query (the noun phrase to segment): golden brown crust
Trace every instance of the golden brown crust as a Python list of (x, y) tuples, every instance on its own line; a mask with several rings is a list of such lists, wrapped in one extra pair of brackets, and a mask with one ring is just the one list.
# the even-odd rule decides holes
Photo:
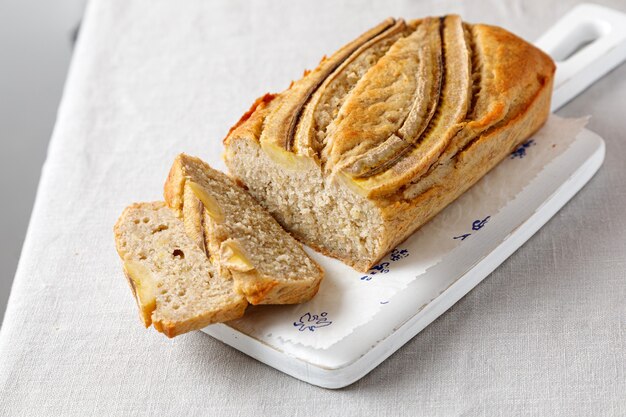
[(395, 19), (389, 18), (344, 46), (328, 58), (321, 61), (317, 68), (310, 72), (305, 72), (305, 76), (291, 85), (287, 93), (283, 94), (283, 99), (281, 105), (268, 115), (269, 123), (264, 127), (261, 140), (289, 151), (293, 151), (293, 142), (296, 128), (303, 110), (310, 97), (315, 93), (323, 82), (330, 76), (363, 45), (390, 28), (396, 23)]
[(164, 185), (164, 198), (168, 206), (173, 210), (177, 217), (181, 218), (183, 213), (182, 212), (184, 201), (184, 188), (186, 179), (183, 174), (180, 160), (177, 158), (174, 162), (169, 172)]
[[(327, 167), (331, 168), (346, 160), (348, 162), (366, 153), (391, 137), (400, 129), (409, 114), (413, 102), (419, 102), (430, 98), (419, 94), (423, 77), (406, 75), (414, 73), (418, 74), (422, 71), (424, 60), (420, 58), (420, 53), (424, 48), (424, 44), (434, 43), (431, 49), (441, 54), (441, 38), (439, 34), (439, 18), (430, 18), (411, 34), (397, 41), (389, 50), (364, 76), (356, 85), (344, 103), (339, 114), (329, 128), (332, 132), (332, 140), (322, 155), (327, 155)], [(440, 90), (437, 84), (436, 93)]]
[(352, 54), (329, 76), (324, 81), (310, 97), (307, 102), (298, 123), (292, 151), (299, 154), (306, 154), (318, 160), (318, 151), (326, 146), (327, 131), (332, 120), (337, 117), (338, 110), (357, 82), (365, 74), (381, 59), (398, 40), (410, 34), (415, 28), (409, 28), (403, 20), (399, 19), (389, 28), (363, 44)]
[[(224, 141), (240, 126), (247, 122), (257, 110), (264, 107), (273, 100), (276, 96), (275, 94), (267, 93), (262, 96), (256, 99), (255, 101), (246, 113), (244, 113), (240, 119), (230, 128), (228, 133)], [(304, 77), (307, 73), (305, 70)]]
[(209, 312), (195, 316), (185, 320), (174, 321), (160, 320), (156, 320), (152, 323), (155, 329), (170, 338), (192, 331), (202, 329), (214, 323), (222, 323), (240, 318), (244, 315), (248, 303), (240, 303), (231, 307), (233, 308)]
[[(421, 69), (416, 78), (429, 81), (428, 89), (417, 88), (413, 106), (400, 127), (374, 149), (359, 154), (357, 161), (365, 157), (375, 158), (370, 169), (355, 171), (349, 155), (340, 155), (343, 161), (348, 157), (347, 166), (329, 167), (335, 171), (341, 171), (359, 192), (369, 197), (378, 197), (392, 194), (411, 181), (419, 179), (434, 164), (456, 134), (462, 127), (466, 119), (472, 92), (471, 55), (466, 32), (460, 17), (452, 15), (441, 19), (431, 18), (427, 19), (419, 26), (414, 35), (422, 34), (420, 48), (416, 54)], [(363, 123), (370, 125), (376, 123), (378, 117), (364, 117), (364, 122), (354, 122), (354, 126)], [(386, 100), (380, 104), (385, 112), (394, 107), (394, 103)], [(427, 108), (414, 112), (424, 102), (434, 102), (431, 111), (429, 103)], [(383, 65), (377, 72), (381, 73), (384, 80), (389, 78)], [(432, 39), (432, 33), (438, 33), (438, 37)], [(421, 52), (428, 46), (429, 53)]]
[[(231, 142), (237, 138), (249, 137), (254, 138), (255, 141), (259, 141), (265, 119), (272, 106), (276, 105), (280, 100), (279, 96), (267, 93), (263, 96), (255, 100), (255, 102), (247, 113), (230, 129), (228, 134), (223, 140), (227, 153)], [(172, 170), (175, 169), (173, 165)]]
[[(303, 281), (293, 282), (287, 285), (270, 277), (264, 277), (255, 270), (246, 272), (231, 271), (235, 282), (235, 286), (236, 290), (243, 294), (249, 303), (254, 305), (269, 304), (297, 304), (309, 300), (314, 297), (317, 293), (323, 279), (318, 279), (312, 282), (308, 281)], [(319, 276), (323, 276), (323, 271), (318, 265)]]

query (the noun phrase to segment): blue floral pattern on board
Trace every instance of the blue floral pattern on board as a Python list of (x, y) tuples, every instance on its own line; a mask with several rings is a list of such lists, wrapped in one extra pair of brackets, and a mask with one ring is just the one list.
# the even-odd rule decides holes
[(489, 221), (490, 217), (491, 216), (487, 216), (487, 217), (481, 220), (475, 220), (472, 224), (472, 230), (477, 231), (479, 230)]
[(381, 263), (376, 265), (371, 268), (370, 272), (373, 276), (374, 275), (378, 273), (388, 273), (389, 271), (388, 266), (389, 268), (389, 262), (383, 262)]
[(368, 274), (360, 277), (360, 280), (365, 281), (371, 281), (374, 275), (381, 274), (385, 274), (390, 272), (390, 267), (391, 263), (396, 262), (411, 255), (407, 249), (402, 249), (396, 248), (392, 250), (389, 256), (389, 261), (382, 262), (374, 266), (369, 270)]
[(373, 277), (374, 275), (379, 274), (385, 274), (389, 272), (389, 262), (383, 262), (373, 266), (368, 273), (368, 275), (365, 275), (360, 278), (363, 281), (370, 281)]
[[(483, 219), (478, 219), (473, 221), (472, 224), (472, 231), (478, 231), (484, 227), (486, 223), (490, 220), (491, 216), (487, 216)], [(466, 233), (453, 237), (454, 240), (459, 240), (463, 241), (470, 236), (471, 236), (472, 233)]]
[(519, 146), (516, 150), (511, 153), (510, 158), (510, 159), (514, 159), (518, 158), (521, 159), (525, 157), (527, 153), (527, 149), (531, 146), (536, 145), (535, 141), (531, 139), (524, 143)]
[(457, 240), (460, 239), (462, 241), (471, 236), (471, 233), (468, 233), (453, 237), (453, 239)]
[(392, 261), (397, 261), (403, 258), (404, 258), (408, 257), (409, 253), (407, 249), (400, 249), (394, 248), (390, 255), (391, 262)]
[(327, 312), (323, 312), (318, 315), (307, 312), (300, 317), (299, 321), (294, 322), (294, 326), (299, 328), (297, 330), (301, 331), (301, 332), (306, 330), (313, 331), (318, 328), (326, 327), (333, 323), (327, 319)]

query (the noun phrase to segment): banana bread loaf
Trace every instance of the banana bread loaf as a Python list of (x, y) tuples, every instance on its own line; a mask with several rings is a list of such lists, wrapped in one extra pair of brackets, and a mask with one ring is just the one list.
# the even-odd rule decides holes
[(542, 125), (548, 117), (555, 65), (547, 55), (530, 44), (501, 28), (463, 22), (457, 15), (408, 21), (389, 19), (340, 49), (280, 94), (267, 94), (256, 101), (225, 138), (225, 160), (230, 171), (277, 220), (298, 239), (323, 253), (342, 260), (360, 271), (366, 271), (387, 253), (464, 192)]

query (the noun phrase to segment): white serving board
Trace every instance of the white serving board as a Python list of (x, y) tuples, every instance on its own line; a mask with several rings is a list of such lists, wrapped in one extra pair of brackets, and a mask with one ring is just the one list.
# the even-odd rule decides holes
[[(207, 327), (203, 331), (250, 356), (298, 379), (326, 388), (340, 388), (357, 381), (373, 369), (464, 296), (534, 234), (589, 181), (602, 164), (605, 153), (604, 141), (591, 131), (583, 129), (566, 149), (550, 162), (507, 204), (490, 219), (490, 226), (472, 237), (472, 244), (456, 248), (453, 256), (429, 269), (406, 287), (394, 295), (367, 323), (356, 328), (344, 338), (323, 350), (273, 337), (259, 337), (264, 331), (244, 332), (224, 323)], [(583, 5), (574, 9), (538, 42), (543, 49), (557, 58), (569, 55), (565, 60), (557, 60), (557, 80), (553, 110), (565, 103), (583, 90), (623, 60), (626, 53), (624, 28), (626, 17), (618, 12), (592, 5)], [(589, 41), (590, 33), (597, 38), (579, 51), (572, 54), (580, 44), (580, 36), (571, 28), (582, 27), (587, 31), (583, 41)], [(425, 294), (430, 294), (426, 303), (415, 303)], [(597, 61), (603, 61), (605, 65), (598, 66)], [(358, 304), (348, 308), (359, 309)]]

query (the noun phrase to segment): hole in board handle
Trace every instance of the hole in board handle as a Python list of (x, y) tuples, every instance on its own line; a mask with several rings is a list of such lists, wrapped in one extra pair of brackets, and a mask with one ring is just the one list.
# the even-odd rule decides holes
[(569, 33), (563, 37), (550, 54), (556, 62), (563, 62), (569, 59), (605, 35), (610, 31), (610, 24), (604, 21), (600, 21), (596, 20), (583, 22), (576, 26), (570, 29)]

